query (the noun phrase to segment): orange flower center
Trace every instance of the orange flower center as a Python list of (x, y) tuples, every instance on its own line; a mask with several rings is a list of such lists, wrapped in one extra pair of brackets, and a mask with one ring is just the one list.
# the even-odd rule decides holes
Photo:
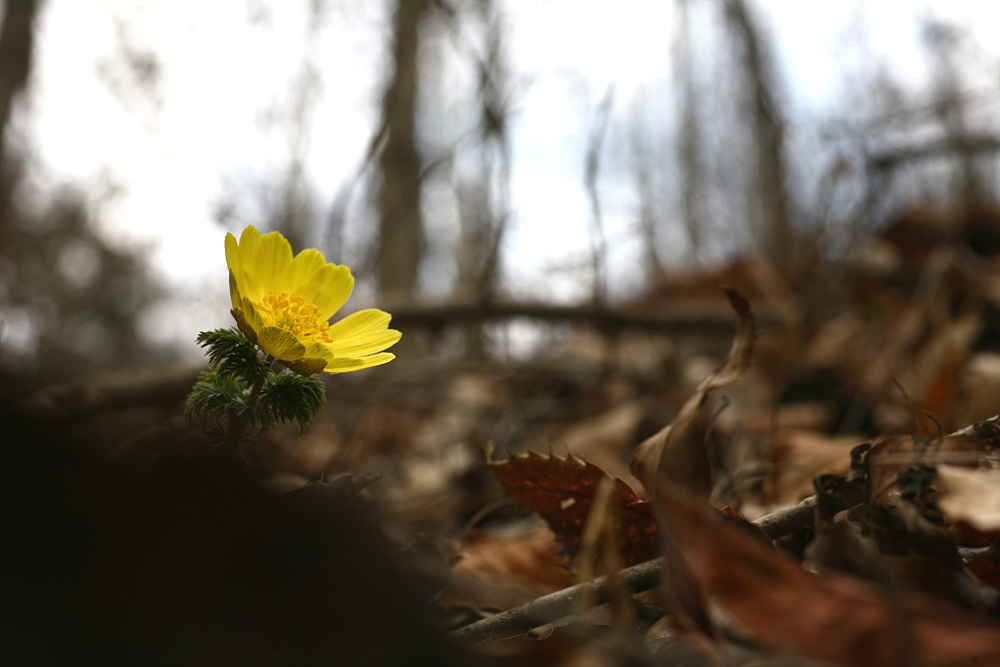
[(304, 342), (312, 340), (327, 343), (333, 343), (328, 331), (330, 327), (329, 323), (321, 319), (321, 314), (317, 306), (297, 294), (279, 293), (269, 291), (255, 307), (267, 324), (287, 330)]

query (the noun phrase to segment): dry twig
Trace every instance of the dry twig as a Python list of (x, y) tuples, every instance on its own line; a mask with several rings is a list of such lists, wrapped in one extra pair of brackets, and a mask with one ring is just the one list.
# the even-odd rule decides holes
[[(454, 631), (451, 635), (457, 640), (470, 644), (521, 634), (533, 628), (556, 620), (572, 613), (579, 608), (580, 601), (586, 599), (601, 604), (608, 601), (608, 577), (600, 577), (541, 597), (525, 604), (471, 624)], [(798, 529), (812, 525), (817, 497), (811, 496), (798, 503), (765, 516), (753, 522), (769, 539), (777, 539)], [(652, 589), (659, 584), (663, 558), (657, 558), (623, 570), (620, 574), (620, 582), (633, 594)]]

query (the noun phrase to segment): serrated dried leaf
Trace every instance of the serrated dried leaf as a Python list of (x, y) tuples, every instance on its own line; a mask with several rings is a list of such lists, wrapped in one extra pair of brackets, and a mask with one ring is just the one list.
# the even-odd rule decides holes
[(628, 457), (634, 446), (640, 426), (647, 413), (647, 403), (642, 400), (634, 400), (614, 407), (586, 419), (581, 420), (562, 430), (551, 435), (549, 441), (558, 444), (558, 449), (588, 461), (600, 467), (614, 477), (621, 479), (637, 490), (641, 488), (639, 482), (630, 472), (627, 465)]
[[(489, 461), (487, 465), (504, 487), (506, 494), (541, 515), (555, 534), (564, 557), (571, 562), (579, 551), (583, 528), (601, 481), (610, 477), (604, 470), (577, 457), (561, 457), (530, 452), (522, 455), (511, 455), (506, 461), (498, 462)], [(657, 532), (651, 504), (638, 496), (632, 488), (621, 480), (615, 480), (616, 497), (620, 511), (620, 543), (624, 565), (628, 566), (654, 558), (658, 552)]]

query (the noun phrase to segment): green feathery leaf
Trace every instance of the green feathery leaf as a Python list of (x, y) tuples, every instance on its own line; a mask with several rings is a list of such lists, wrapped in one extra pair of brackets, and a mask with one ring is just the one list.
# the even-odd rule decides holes
[(279, 373), (270, 373), (257, 400), (262, 422), (271, 422), (272, 425), (284, 421), (293, 421), (297, 423), (301, 433), (323, 407), (325, 400), (325, 388), (321, 380), (315, 375), (303, 376), (288, 370), (284, 370)]
[(237, 378), (221, 376), (216, 370), (210, 370), (202, 373), (189, 394), (186, 401), (185, 412), (188, 421), (198, 420), (204, 424), (210, 417), (218, 417), (234, 411), (245, 409), (245, 401), (249, 390), (246, 383)]
[(197, 338), (199, 345), (208, 349), (209, 364), (222, 378), (242, 378), (252, 384), (268, 372), (267, 366), (261, 363), (256, 346), (238, 329), (230, 328), (200, 333)]
[[(226, 431), (222, 426), (243, 415), (249, 415), (249, 438), (269, 430), (277, 424), (286, 421), (297, 423), (301, 432), (320, 411), (325, 401), (325, 386), (316, 375), (305, 376), (286, 370), (277, 373), (269, 370), (273, 360), (270, 356), (262, 359), (253, 343), (239, 329), (220, 329), (199, 334), (197, 342), (208, 350), (209, 370), (203, 373), (188, 396), (186, 404), (186, 415), (189, 421), (197, 421), (205, 428), (222, 434)], [(254, 405), (247, 405), (252, 388), (258, 381), (262, 383)]]

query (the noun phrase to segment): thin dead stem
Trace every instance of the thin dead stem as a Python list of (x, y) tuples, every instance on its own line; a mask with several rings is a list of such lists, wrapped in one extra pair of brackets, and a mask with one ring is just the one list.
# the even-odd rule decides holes
[[(609, 578), (605, 576), (581, 583), (536, 599), (525, 604), (463, 627), (451, 633), (454, 639), (469, 644), (477, 644), (489, 640), (522, 634), (535, 627), (549, 623), (578, 611), (585, 601), (600, 604), (608, 602), (610, 593)], [(798, 529), (812, 525), (816, 506), (816, 496), (810, 496), (797, 504), (777, 511), (753, 522), (768, 538), (773, 540), (789, 534)], [(632, 594), (649, 590), (659, 585), (663, 558), (658, 558), (624, 569), (619, 573), (620, 585)]]

